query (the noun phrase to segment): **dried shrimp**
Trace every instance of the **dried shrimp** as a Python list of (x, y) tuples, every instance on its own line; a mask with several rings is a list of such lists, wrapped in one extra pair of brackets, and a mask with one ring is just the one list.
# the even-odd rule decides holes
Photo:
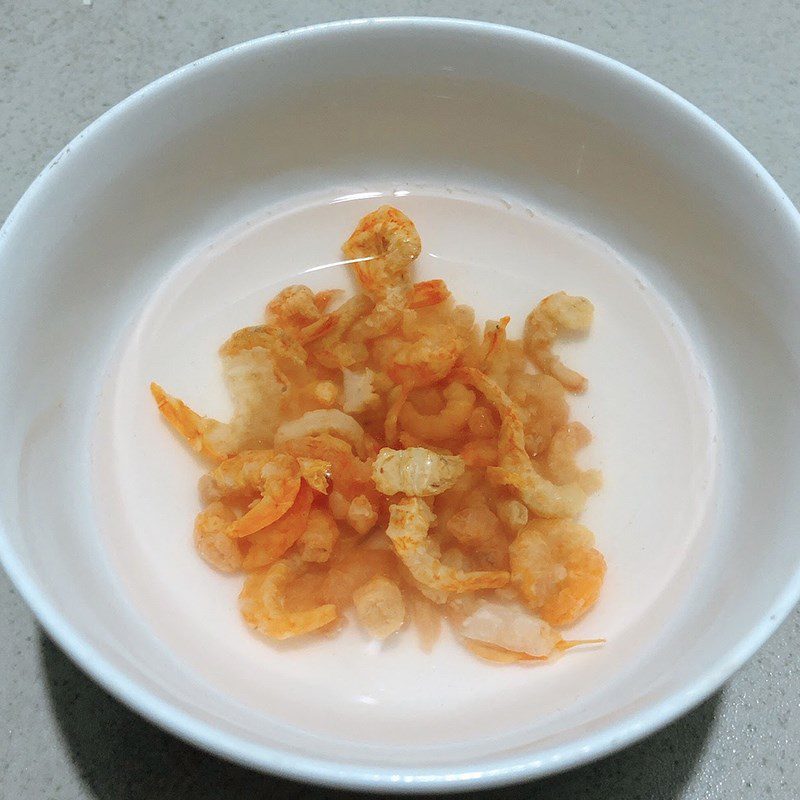
[(592, 437), (586, 426), (569, 418), (568, 392), (586, 391), (587, 379), (563, 363), (554, 349), (561, 334), (586, 334), (595, 311), (588, 299), (557, 292), (534, 304), (517, 339), (508, 315), (478, 328), (472, 308), (457, 304), (443, 279), (415, 281), (414, 264), (423, 249), (415, 224), (397, 208), (382, 206), (361, 219), (342, 248), (360, 291), (348, 299), (340, 289), (317, 291), (305, 285), (288, 285), (267, 303), (261, 323), (234, 332), (219, 350), (233, 413), (226, 422), (203, 416), (153, 382), (150, 388), (162, 417), (210, 467), (199, 486), (204, 506), (195, 519), (194, 542), (198, 554), (216, 570), (245, 576), (238, 604), (245, 623), (270, 640), (337, 631), (345, 616), (353, 617), (366, 636), (383, 641), (412, 626), (425, 653), (433, 650), (444, 622), (470, 653), (496, 664), (529, 664), (545, 661), (570, 648), (598, 640), (565, 640), (562, 630), (584, 616), (598, 601), (607, 566), (591, 532), (576, 520), (588, 498), (602, 484), (599, 471), (578, 465)]

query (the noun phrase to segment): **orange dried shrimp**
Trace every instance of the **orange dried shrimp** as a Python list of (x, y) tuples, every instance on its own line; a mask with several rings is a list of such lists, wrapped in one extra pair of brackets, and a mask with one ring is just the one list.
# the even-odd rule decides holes
[(456, 304), (443, 280), (414, 282), (413, 267), (422, 247), (415, 224), (398, 209), (383, 205), (359, 222), (342, 248), (361, 291), (347, 300), (339, 290), (316, 292), (302, 284), (285, 287), (267, 304), (263, 323), (235, 332), (220, 350), (234, 413), (228, 422), (204, 417), (154, 383), (150, 388), (164, 418), (212, 467), (199, 484), (204, 507), (195, 519), (194, 540), (199, 555), (219, 571), (246, 575), (239, 603), (244, 621), (267, 639), (336, 632), (344, 614), (352, 616), (366, 635), (381, 641), (412, 625), (426, 653), (433, 649), (445, 621), (470, 653), (498, 664), (531, 664), (588, 641), (565, 640), (560, 630), (583, 616), (598, 600), (607, 567), (590, 531), (575, 521), (589, 495), (601, 486), (600, 472), (580, 467), (577, 459), (592, 437), (583, 424), (569, 421), (568, 393), (585, 391), (587, 379), (564, 364), (552, 350), (561, 331), (585, 333), (592, 322), (593, 306), (587, 299), (558, 292), (533, 305), (520, 340), (509, 337), (509, 317), (487, 322), (481, 334), (471, 308)]

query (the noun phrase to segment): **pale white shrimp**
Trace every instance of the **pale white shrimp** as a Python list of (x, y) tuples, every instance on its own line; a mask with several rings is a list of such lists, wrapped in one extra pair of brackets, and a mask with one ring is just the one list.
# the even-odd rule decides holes
[(586, 378), (567, 367), (563, 363), (552, 351), (552, 346), (560, 330), (582, 333), (588, 331), (592, 322), (594, 307), (587, 298), (568, 295), (564, 292), (558, 292), (543, 299), (528, 316), (525, 323), (524, 340), (525, 351), (537, 367), (543, 372), (553, 376), (568, 389), (574, 392), (583, 392), (587, 386)]
[(352, 445), (360, 455), (364, 455), (364, 431), (360, 424), (351, 416), (337, 409), (318, 409), (307, 412), (297, 419), (284, 423), (278, 427), (274, 435), (274, 445), (278, 447), (291, 440), (323, 434), (330, 434), (342, 439)]
[(226, 531), (228, 536), (235, 538), (246, 536), (264, 528), (279, 519), (291, 508), (300, 489), (301, 481), (297, 458), (271, 450), (243, 451), (225, 461), (208, 474), (206, 492), (214, 491), (222, 498), (245, 495), (260, 494), (260, 499), (256, 500), (242, 517), (230, 523)]
[(283, 371), (283, 367), (300, 372), (305, 368), (293, 362), (286, 364), (279, 361), (266, 349), (259, 347), (249, 348), (222, 355), (224, 380), (234, 408), (230, 428), (237, 446), (236, 452), (241, 450), (267, 447), (271, 445), (274, 432), (284, 411), (291, 394), (288, 380)]
[(248, 442), (270, 444), (286, 395), (286, 381), (276, 366), (273, 356), (263, 346), (224, 355), (225, 380), (233, 402), (234, 412), (231, 422), (222, 422), (199, 414), (176, 397), (168, 394), (156, 383), (150, 383), (150, 390), (164, 418), (187, 440), (194, 450), (217, 462), (238, 453)]
[(197, 550), (204, 560), (217, 569), (224, 572), (235, 572), (241, 569), (243, 560), (242, 555), (238, 542), (230, 538), (226, 533), (227, 528), (237, 519), (234, 511), (219, 501), (211, 503), (197, 515), (194, 530), (194, 541)]
[(523, 424), (513, 403), (497, 384), (478, 370), (470, 368), (459, 370), (464, 378), (478, 388), (495, 407), (500, 415), (501, 423), (498, 448), (500, 456), (500, 466), (487, 468), (487, 476), (496, 483), (514, 488), (529, 510), (542, 517), (574, 517), (582, 510), (587, 497), (578, 484), (557, 486), (541, 476), (534, 466), (526, 450)]
[(407, 304), (412, 290), (411, 265), (421, 252), (421, 243), (419, 235), (412, 221), (396, 208), (384, 205), (362, 218), (354, 231), (342, 247), (345, 256), (353, 261), (353, 267), (356, 277), (364, 292), (375, 301), (375, 308), (364, 321), (371, 338), (387, 332), (396, 325), (400, 315)]
[(246, 622), (262, 634), (273, 639), (284, 639), (312, 632), (321, 628), (335, 620), (337, 615), (336, 608), (333, 604), (326, 604), (304, 611), (288, 612), (284, 607), (284, 596), (288, 583), (303, 570), (305, 564), (297, 557), (275, 563), (268, 569), (251, 574), (246, 580), (239, 598), (240, 610)]
[(402, 450), (394, 450), (390, 448), (382, 448), (375, 459), (373, 467), (373, 477), (377, 490), (386, 496), (401, 493), (411, 496), (431, 496), (440, 494), (452, 487), (465, 470), (464, 460), (457, 456), (442, 455), (421, 447), (413, 447)]
[(302, 346), (287, 333), (272, 326), (266, 325), (243, 329), (234, 333), (221, 349), (225, 380), (235, 410), (229, 424), (198, 414), (180, 400), (168, 394), (157, 383), (151, 383), (151, 391), (164, 418), (183, 436), (187, 439), (194, 450), (217, 462), (249, 447), (262, 447), (270, 444), (287, 395), (288, 380), (282, 370), (304, 368), (307, 356)]
[(460, 631), (464, 637), (518, 653), (524, 653), (535, 658), (543, 658), (552, 654), (562, 637), (545, 621), (531, 614), (521, 607), (481, 600), (475, 610), (466, 617), (460, 627)]
[(367, 496), (362, 494), (357, 496), (350, 501), (346, 514), (346, 520), (351, 527), (361, 536), (365, 535), (371, 531), (375, 525), (378, 519), (378, 511)]
[(380, 400), (373, 386), (375, 374), (371, 369), (366, 368), (362, 371), (354, 371), (343, 367), (342, 371), (343, 379), (343, 389), (342, 410), (348, 414), (361, 413)]
[(424, 500), (417, 497), (409, 497), (389, 507), (390, 518), (386, 533), (392, 543), (396, 553), (418, 583), (436, 590), (454, 593), (470, 592), (484, 589), (497, 588), (509, 582), (509, 572), (499, 570), (467, 572), (441, 564), (436, 545), (428, 536), (429, 527), (436, 518)]
[(355, 590), (353, 598), (356, 613), (358, 620), (371, 636), (383, 640), (401, 628), (405, 620), (406, 612), (402, 593), (398, 585), (393, 581), (381, 575), (375, 577)]

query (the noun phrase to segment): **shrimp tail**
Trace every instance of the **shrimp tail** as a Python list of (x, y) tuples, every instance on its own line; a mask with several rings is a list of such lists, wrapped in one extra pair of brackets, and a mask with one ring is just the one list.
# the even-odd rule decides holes
[(195, 412), (181, 400), (166, 393), (161, 386), (153, 381), (149, 387), (162, 415), (177, 432), (186, 439), (194, 451), (203, 455), (215, 462), (220, 462), (234, 453), (220, 450), (209, 442), (208, 434), (211, 430), (224, 427), (223, 423), (201, 416)]

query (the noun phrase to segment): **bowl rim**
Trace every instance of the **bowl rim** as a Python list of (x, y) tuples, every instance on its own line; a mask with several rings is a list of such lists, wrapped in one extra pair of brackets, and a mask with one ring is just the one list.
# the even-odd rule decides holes
[[(73, 628), (67, 615), (38, 588), (35, 577), (16, 554), (7, 531), (0, 524), (0, 564), (49, 636), (88, 674), (123, 704), (171, 733), (218, 756), (241, 765), (281, 776), (339, 788), (408, 793), (488, 788), (542, 777), (591, 762), (621, 749), (662, 728), (706, 699), (749, 659), (785, 619), (800, 598), (800, 563), (763, 618), (716, 662), (681, 690), (652, 702), (602, 730), (567, 744), (513, 757), (493, 757), (480, 765), (423, 769), (350, 765), (345, 762), (288, 753), (225, 733), (145, 689), (94, 648), (93, 644)], [(314, 35), (334, 35), (363, 26), (402, 30), (420, 26), (442, 31), (486, 34), (569, 54), (615, 78), (631, 81), (692, 122), (759, 180), (772, 197), (784, 222), (800, 232), (800, 213), (766, 169), (738, 140), (693, 104), (659, 82), (614, 59), (568, 41), (526, 29), (489, 22), (445, 17), (392, 16), (331, 21), (279, 32), (236, 44), (191, 62), (151, 82), (113, 106), (77, 134), (42, 170), (12, 209), (0, 230), (0, 279), (6, 242), (51, 178), (55, 166), (138, 103), (199, 70), (208, 70), (238, 54)]]

